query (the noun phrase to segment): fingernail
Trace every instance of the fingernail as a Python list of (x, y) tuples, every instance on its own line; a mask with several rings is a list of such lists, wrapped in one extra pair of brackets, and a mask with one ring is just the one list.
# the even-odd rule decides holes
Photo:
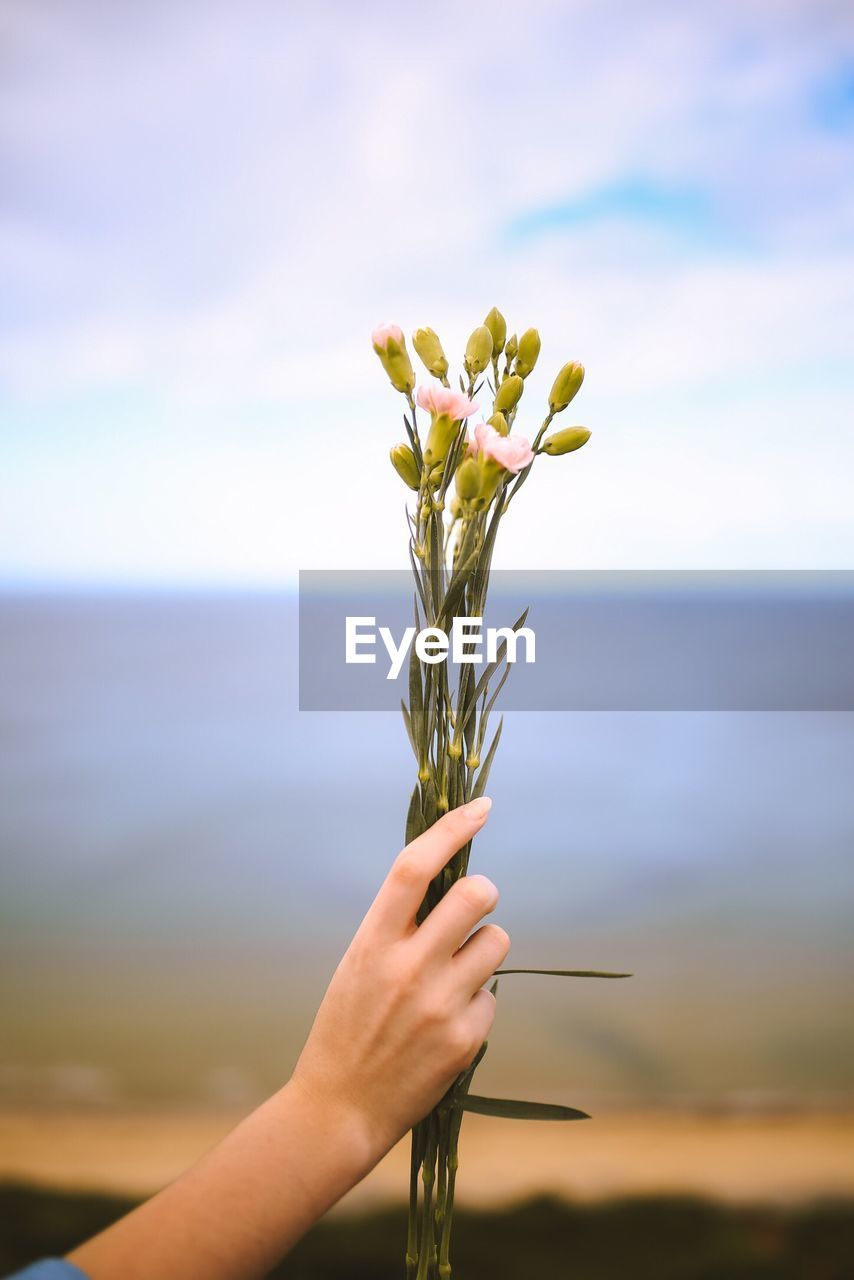
[(466, 816), (474, 819), (478, 819), (486, 816), (492, 806), (492, 802), (490, 798), (485, 795), (469, 802), (463, 806), (463, 811)]

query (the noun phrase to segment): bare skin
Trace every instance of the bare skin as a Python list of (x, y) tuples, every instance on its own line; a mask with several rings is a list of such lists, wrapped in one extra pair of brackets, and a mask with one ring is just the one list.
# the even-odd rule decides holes
[(460, 879), (420, 927), (415, 916), (431, 879), (485, 823), (491, 802), (484, 797), (449, 813), (399, 854), (333, 977), (291, 1079), (190, 1170), (142, 1206), (67, 1256), (93, 1280), (201, 1280), (253, 1280), (266, 1275), (318, 1218), (376, 1165), (385, 1153), (436, 1104), (459, 1072), (469, 1065), (493, 1024), (495, 1001), (484, 985), (509, 952), (509, 936), (495, 924), (477, 925), (497, 904), (498, 892), (487, 878), (476, 875)]

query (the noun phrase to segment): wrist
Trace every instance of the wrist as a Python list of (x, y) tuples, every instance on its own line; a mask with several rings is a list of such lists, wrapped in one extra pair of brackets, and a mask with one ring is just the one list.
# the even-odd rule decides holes
[(278, 1107), (287, 1117), (287, 1125), (299, 1131), (307, 1148), (314, 1153), (325, 1153), (326, 1159), (319, 1165), (313, 1157), (311, 1167), (329, 1175), (324, 1181), (335, 1181), (340, 1185), (335, 1188), (334, 1200), (356, 1185), (378, 1162), (386, 1152), (367, 1114), (348, 1098), (335, 1096), (295, 1073), (275, 1097)]

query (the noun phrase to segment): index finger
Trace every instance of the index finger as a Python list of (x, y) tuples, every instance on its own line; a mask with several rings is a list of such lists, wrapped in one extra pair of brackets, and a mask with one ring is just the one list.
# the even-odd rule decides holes
[(448, 812), (426, 831), (415, 839), (398, 855), (365, 918), (365, 923), (400, 938), (414, 925), (417, 912), (432, 880), (450, 860), (484, 825), (492, 803), (488, 797), (481, 797)]

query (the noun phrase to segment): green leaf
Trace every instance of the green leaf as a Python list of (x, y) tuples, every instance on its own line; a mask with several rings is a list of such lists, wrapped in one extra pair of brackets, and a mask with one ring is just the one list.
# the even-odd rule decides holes
[(467, 1094), (462, 1101), (462, 1109), (467, 1112), (506, 1119), (566, 1121), (589, 1119), (589, 1114), (577, 1109), (559, 1105), (517, 1100), (490, 1098), (477, 1095)]
[(425, 830), (420, 795), (420, 789), (417, 784), (412, 792), (409, 804), (405, 828), (405, 843), (408, 844)]
[(476, 799), (483, 795), (486, 787), (491, 767), (503, 727), (503, 716), (499, 721), (497, 729), (479, 772), (472, 791), (471, 799)]
[(401, 709), (408, 737), (417, 761), (418, 753), (413, 733), (411, 719), (407, 707), (401, 698)]
[[(485, 703), (482, 711), (481, 718), (482, 732), (484, 732), (489, 719), (490, 714), (497, 698), (510, 673), (510, 664), (506, 664), (498, 684), (490, 697)], [(489, 689), (484, 689), (484, 696), (485, 698)]]
[[(423, 586), (421, 579), (421, 571), (416, 559), (413, 549), (411, 541), (408, 547), (409, 557), (412, 571), (420, 600), (426, 616), (427, 606)], [(416, 625), (416, 631), (419, 629)]]
[[(409, 708), (411, 720), (411, 729), (414, 740), (416, 753), (420, 760), (419, 752), (423, 750), (426, 756), (426, 749), (424, 717), (424, 699), (420, 664), (416, 654), (416, 649), (414, 643), (410, 650), (409, 673)], [(416, 633), (421, 626), (416, 599), (415, 606), (415, 613)]]
[[(485, 668), (471, 696), (471, 702), (465, 713), (464, 722), (464, 727), (473, 713), (484, 688), (488, 686), (489, 681), (505, 659), (507, 646), (506, 641), (502, 641), (498, 648), (496, 659)], [(516, 631), (523, 626), (527, 617), (530, 608), (526, 608), (513, 625), (512, 630)]]
[(496, 970), (496, 976), (503, 976), (517, 974), (529, 974), (566, 977), (585, 978), (618, 979), (634, 976), (629, 972), (614, 972), (590, 970), (536, 969), (511, 968)]
[(451, 620), (458, 605), (462, 600), (468, 581), (477, 559), (477, 553), (475, 550), (455, 572), (441, 608), (438, 613), (436, 624), (439, 628), (444, 628), (446, 623)]

